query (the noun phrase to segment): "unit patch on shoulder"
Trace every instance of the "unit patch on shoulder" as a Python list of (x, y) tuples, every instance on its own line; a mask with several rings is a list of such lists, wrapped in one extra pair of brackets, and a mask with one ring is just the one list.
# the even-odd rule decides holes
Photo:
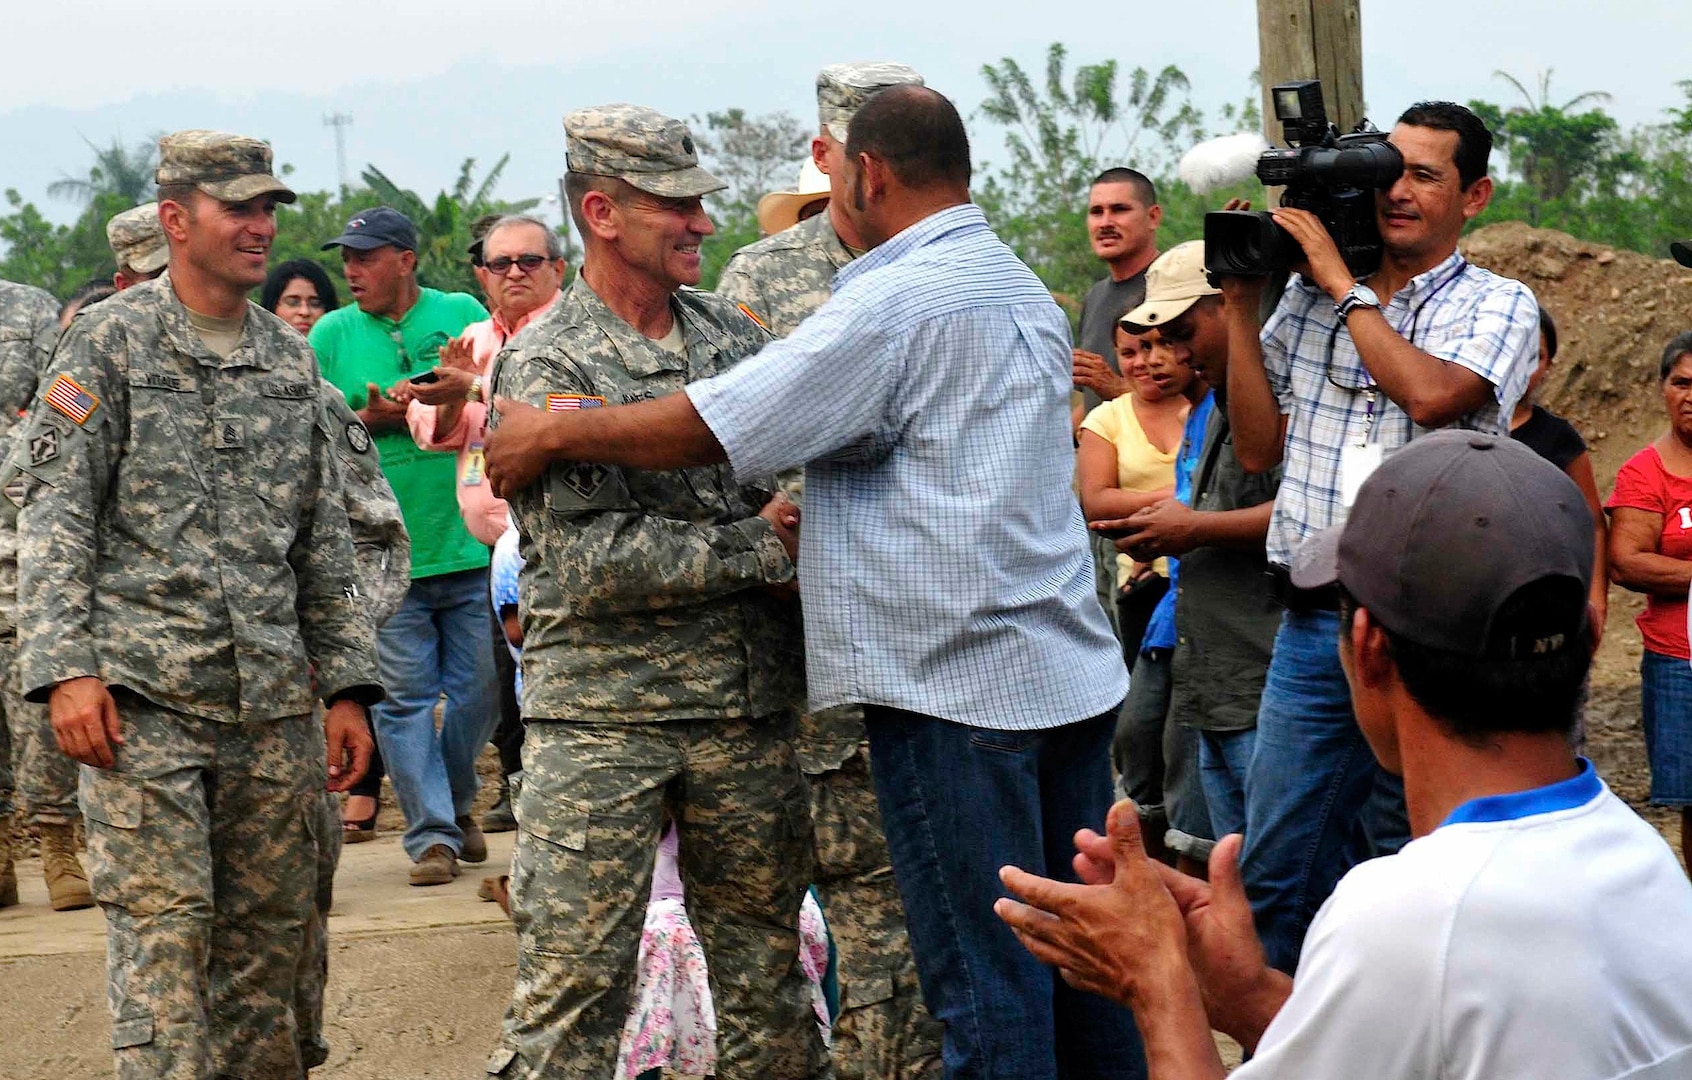
[(546, 411), (551, 412), (558, 412), (605, 407), (606, 401), (605, 397), (548, 393), (546, 397)]
[(367, 453), (371, 446), (371, 437), (367, 430), (360, 422), (348, 422), (345, 428), (345, 437), (349, 446), (355, 453), (362, 454)]
[(602, 489), (611, 474), (611, 470), (603, 464), (593, 463), (575, 463), (563, 468), (560, 479), (563, 484), (584, 500), (590, 500)]
[(47, 404), (79, 425), (83, 424), (97, 409), (99, 402), (95, 396), (89, 393), (68, 375), (59, 374), (43, 396)]
[(57, 458), (60, 451), (60, 436), (58, 430), (52, 427), (45, 427), (29, 440), (29, 459), (32, 467), (39, 467)]

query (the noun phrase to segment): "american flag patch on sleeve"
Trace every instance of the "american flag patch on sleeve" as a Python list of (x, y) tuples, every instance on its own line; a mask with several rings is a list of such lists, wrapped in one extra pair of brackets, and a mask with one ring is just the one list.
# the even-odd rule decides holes
[(56, 377), (44, 396), (47, 404), (79, 425), (84, 424), (97, 408), (99, 403), (97, 398), (89, 393), (68, 375), (61, 374)]
[(550, 394), (546, 394), (546, 411), (551, 412), (570, 411), (605, 407), (606, 399), (602, 397), (570, 394)]

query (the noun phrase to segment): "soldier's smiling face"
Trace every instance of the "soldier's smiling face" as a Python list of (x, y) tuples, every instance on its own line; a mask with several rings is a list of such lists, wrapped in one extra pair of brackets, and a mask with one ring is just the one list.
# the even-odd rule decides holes
[(239, 203), (227, 203), (196, 190), (188, 206), (189, 226), (181, 257), (211, 277), (242, 289), (256, 288), (264, 283), (269, 250), (276, 233), (275, 211), (276, 198), (268, 193)]
[(672, 291), (684, 285), (696, 285), (702, 277), (700, 242), (715, 230), (699, 198), (667, 198), (636, 191), (618, 200), (622, 221), (617, 241), (620, 256), (624, 261)]

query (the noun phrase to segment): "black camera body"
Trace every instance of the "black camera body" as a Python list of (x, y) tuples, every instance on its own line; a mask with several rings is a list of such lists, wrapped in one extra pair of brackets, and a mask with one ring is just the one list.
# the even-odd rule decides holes
[[(1359, 125), (1360, 131), (1342, 136), (1327, 119), (1319, 81), (1307, 80), (1273, 86), (1270, 97), (1290, 148), (1268, 150), (1259, 157), (1255, 174), (1265, 186), (1285, 186), (1281, 205), (1310, 211), (1322, 221), (1349, 269), (1359, 278), (1376, 270), (1382, 255), (1382, 244), (1376, 222), (1375, 191), (1389, 188), (1403, 172), (1403, 157), (1383, 133)], [(1265, 212), (1219, 211), (1206, 214), (1204, 231), (1206, 266), (1211, 275), (1265, 276), (1286, 270), (1304, 257), (1301, 246)]]

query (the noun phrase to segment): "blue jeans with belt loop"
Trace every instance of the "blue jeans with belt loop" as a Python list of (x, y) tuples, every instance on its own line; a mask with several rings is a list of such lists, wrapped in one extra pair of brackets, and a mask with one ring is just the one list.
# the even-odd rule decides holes
[(1128, 1009), (1071, 987), (1027, 951), (991, 908), (1006, 891), (998, 879), (999, 867), (1009, 864), (1043, 876), (1073, 883), (1074, 833), (1083, 826), (1102, 832), (1112, 796), (1109, 754), (1117, 710), (1090, 719), (1039, 730), (992, 730), (884, 707), (865, 706), (872, 774), (926, 1006), (944, 1024), (943, 1063), (947, 1080), (1051, 1080), (1075, 1078), (1145, 1080), (1146, 1067), (1141, 1039)]
[(1242, 856), (1242, 876), (1269, 964), (1289, 974), (1295, 971), (1304, 936), (1318, 909), (1351, 866), (1373, 856), (1396, 852), (1409, 838), (1401, 780), (1381, 769), (1354, 718), (1349, 688), (1339, 661), (1339, 614), (1333, 610), (1295, 611), (1285, 612), (1275, 643), (1260, 706), (1254, 751), (1245, 779), (1245, 841)]

